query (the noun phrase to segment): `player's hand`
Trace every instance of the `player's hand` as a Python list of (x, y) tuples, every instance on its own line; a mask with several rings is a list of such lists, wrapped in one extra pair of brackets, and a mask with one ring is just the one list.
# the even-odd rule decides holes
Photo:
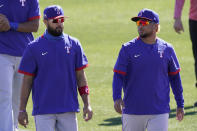
[(83, 111), (83, 117), (85, 121), (87, 121), (91, 119), (93, 115), (93, 113), (90, 105), (86, 106), (84, 106)]
[(6, 16), (2, 14), (0, 14), (0, 32), (7, 31), (10, 29), (10, 25), (8, 20)]
[(122, 110), (124, 107), (124, 103), (122, 99), (119, 99), (114, 102), (114, 107), (115, 111), (121, 114), (122, 114)]
[(20, 112), (18, 117), (18, 121), (20, 124), (26, 128), (28, 124), (28, 116), (27, 112)]
[(184, 108), (177, 108), (176, 114), (176, 118), (178, 121), (182, 121), (184, 117)]
[(184, 30), (181, 19), (180, 18), (176, 18), (174, 24), (174, 28), (177, 33), (180, 34), (182, 30), (184, 33)]

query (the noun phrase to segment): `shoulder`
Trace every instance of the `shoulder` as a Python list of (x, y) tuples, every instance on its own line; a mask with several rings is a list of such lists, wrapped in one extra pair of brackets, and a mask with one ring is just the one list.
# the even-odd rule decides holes
[(26, 47), (31, 48), (35, 48), (39, 46), (40, 46), (41, 43), (44, 43), (45, 39), (41, 36), (42, 37), (38, 37), (38, 38), (34, 40), (27, 44), (29, 45)]
[(38, 4), (39, 2), (39, 0), (27, 0), (31, 3), (29, 4)]
[(134, 49), (136, 46), (137, 48), (137, 46), (139, 42), (139, 38), (135, 38), (123, 44), (122, 47), (123, 48), (127, 50), (130, 49)]
[[(70, 43), (72, 48), (79, 50), (81, 50), (82, 46), (79, 40), (76, 38), (72, 36), (65, 34), (64, 33), (66, 39), (67, 37), (68, 39), (68, 43)], [(66, 35), (67, 35), (67, 36), (66, 37)]]
[(157, 43), (164, 46), (168, 47), (172, 47), (172, 45), (168, 42), (167, 42), (160, 38), (157, 38)]
[(159, 46), (159, 48), (163, 48), (161, 49), (165, 50), (169, 52), (171, 52), (175, 49), (174, 48), (172, 44), (165, 41), (163, 39), (157, 38), (157, 42)]
[(137, 44), (139, 40), (138, 38), (135, 38), (123, 44), (122, 45), (122, 46), (119, 53), (120, 54), (128, 55), (136, 49), (137, 46), (138, 48)]
[(81, 45), (79, 40), (76, 38), (72, 36), (65, 34), (64, 35), (64, 36), (69, 38), (67, 39), (73, 44), (77, 45)]

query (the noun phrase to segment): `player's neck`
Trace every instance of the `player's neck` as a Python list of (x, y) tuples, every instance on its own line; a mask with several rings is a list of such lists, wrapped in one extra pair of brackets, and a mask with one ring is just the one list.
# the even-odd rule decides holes
[(141, 38), (142, 41), (147, 44), (155, 44), (157, 36), (156, 38), (156, 35), (152, 35), (150, 36), (145, 38)]

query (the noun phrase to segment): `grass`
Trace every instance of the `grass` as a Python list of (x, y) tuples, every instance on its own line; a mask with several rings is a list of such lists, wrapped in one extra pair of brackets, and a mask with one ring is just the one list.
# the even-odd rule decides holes
[[(94, 113), (93, 119), (87, 123), (82, 120), (82, 113), (78, 113), (78, 119), (79, 131), (121, 131), (121, 124), (120, 115), (115, 112), (113, 108), (112, 93), (112, 88), (111, 86), (113, 73), (112, 70), (116, 60), (121, 45), (137, 36), (137, 29), (135, 23), (130, 21), (131, 16), (136, 16), (139, 11), (143, 8), (149, 8), (154, 10), (160, 14), (160, 20), (161, 30), (158, 36), (163, 39), (173, 44), (182, 68), (181, 74), (184, 91), (185, 105), (185, 116), (183, 121), (181, 122), (176, 121), (175, 114), (175, 110), (176, 106), (173, 95), (171, 93), (171, 103), (170, 103), (172, 111), (169, 120), (169, 131), (197, 131), (197, 110), (192, 107), (194, 102), (197, 101), (197, 90), (194, 86), (195, 81), (194, 70), (194, 63), (188, 29), (188, 21), (189, 1), (185, 1), (185, 4), (182, 17), (183, 23), (186, 31), (180, 35), (176, 34), (173, 29), (173, 19), (174, 1), (168, 0), (84, 0), (46, 0), (48, 1), (40, 0), (41, 13), (45, 7), (52, 4), (57, 4), (63, 7), (65, 15), (71, 16), (65, 23), (65, 32), (79, 39), (82, 44), (89, 61), (90, 66), (85, 70), (87, 75), (90, 89), (91, 106), (92, 106)], [(28, 104), (28, 110), (30, 122), (28, 128), (25, 130), (31, 131), (35, 131), (35, 127), (33, 118), (31, 115), (32, 107), (31, 98)], [(39, 32), (34, 34), (35, 37), (41, 36), (45, 29), (41, 18)], [(83, 107), (80, 97), (79, 97), (81, 108)]]

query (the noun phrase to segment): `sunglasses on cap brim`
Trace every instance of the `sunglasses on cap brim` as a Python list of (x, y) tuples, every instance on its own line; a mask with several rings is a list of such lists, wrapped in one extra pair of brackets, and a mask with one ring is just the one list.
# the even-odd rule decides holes
[(64, 17), (60, 17), (62, 18), (53, 19), (52, 23), (63, 23), (64, 21)]

